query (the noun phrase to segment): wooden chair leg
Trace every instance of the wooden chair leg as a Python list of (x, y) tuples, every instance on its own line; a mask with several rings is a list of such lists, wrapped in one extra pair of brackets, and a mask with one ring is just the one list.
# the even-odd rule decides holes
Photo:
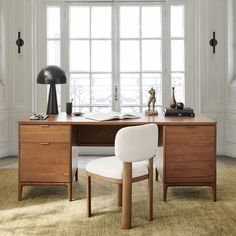
[(163, 201), (166, 202), (167, 200), (167, 195), (168, 185), (167, 184), (163, 184)]
[(148, 220), (151, 221), (153, 220), (153, 158), (151, 158), (150, 160), (149, 158), (148, 165), (149, 172), (148, 185)]
[(214, 183), (213, 185), (212, 183), (212, 187), (213, 201), (216, 202), (217, 200), (217, 195), (216, 190), (217, 192), (216, 187), (216, 183)]
[(21, 201), (22, 199), (22, 195), (23, 185), (19, 183), (18, 186), (18, 201)]
[(91, 217), (91, 177), (89, 176), (87, 176), (87, 213), (88, 217)]
[(75, 181), (78, 181), (78, 169), (77, 167), (75, 174)]
[(117, 203), (118, 207), (122, 207), (122, 184), (118, 184), (117, 199)]
[(155, 169), (155, 180), (158, 181), (158, 176), (159, 174), (156, 168)]
[(132, 206), (132, 163), (124, 162), (123, 165), (123, 180), (122, 205), (122, 228), (125, 229), (130, 229), (131, 227)]

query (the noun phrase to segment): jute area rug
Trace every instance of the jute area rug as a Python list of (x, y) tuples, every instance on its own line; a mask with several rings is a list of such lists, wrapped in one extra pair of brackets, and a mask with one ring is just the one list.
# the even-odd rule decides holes
[(63, 187), (24, 187), (23, 202), (17, 202), (17, 169), (0, 169), (0, 236), (14, 235), (18, 236), (23, 235), (69, 235), (88, 236), (92, 235), (103, 236), (110, 236), (127, 235), (131, 236), (146, 235), (166, 236), (201, 235), (211, 235), (215, 236), (220, 235), (236, 235), (236, 168), (221, 168), (218, 172), (218, 201), (213, 203), (212, 199), (211, 188), (207, 187), (181, 187), (169, 188), (168, 193), (168, 203), (162, 202), (162, 184), (159, 182), (154, 182), (154, 221), (148, 222), (146, 217), (147, 213), (146, 201), (147, 197), (147, 181), (142, 181), (133, 185), (132, 230), (121, 230), (121, 208), (117, 207), (116, 200), (116, 185), (108, 184), (97, 181), (92, 181), (92, 209), (93, 217), (87, 219), (86, 210), (86, 180), (84, 170), (79, 170), (79, 182), (73, 184), (73, 202), (67, 201), (67, 189)]

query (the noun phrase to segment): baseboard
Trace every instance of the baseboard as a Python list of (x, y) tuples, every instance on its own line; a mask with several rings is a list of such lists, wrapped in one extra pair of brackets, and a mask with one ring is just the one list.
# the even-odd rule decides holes
[(225, 143), (224, 155), (234, 158), (236, 158), (236, 144), (234, 143)]

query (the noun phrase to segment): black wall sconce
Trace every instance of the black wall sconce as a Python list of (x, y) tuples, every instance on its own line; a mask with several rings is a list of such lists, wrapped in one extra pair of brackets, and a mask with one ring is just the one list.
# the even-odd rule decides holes
[(218, 42), (217, 41), (215, 37), (216, 33), (215, 35), (215, 32), (213, 32), (213, 37), (209, 42), (209, 44), (213, 47), (213, 51), (214, 55), (216, 51), (216, 46)]
[(21, 52), (21, 48), (24, 44), (24, 40), (22, 39), (21, 38), (21, 32), (18, 32), (18, 39), (16, 40), (16, 44), (18, 47), (18, 54), (22, 53)]

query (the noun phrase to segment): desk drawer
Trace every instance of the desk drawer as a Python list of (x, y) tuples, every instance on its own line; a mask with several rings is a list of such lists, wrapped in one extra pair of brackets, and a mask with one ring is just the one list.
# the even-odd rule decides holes
[(20, 142), (70, 142), (71, 138), (70, 126), (68, 125), (20, 125)]
[(170, 126), (165, 128), (165, 175), (166, 181), (171, 182), (211, 182), (215, 181), (216, 157), (215, 150), (216, 152), (215, 135), (215, 126)]
[(71, 147), (69, 143), (25, 143), (20, 143), (20, 166), (19, 164), (20, 172), (20, 182), (44, 182), (48, 183), (57, 182), (69, 182), (70, 178), (69, 179), (70, 167), (70, 161)]

